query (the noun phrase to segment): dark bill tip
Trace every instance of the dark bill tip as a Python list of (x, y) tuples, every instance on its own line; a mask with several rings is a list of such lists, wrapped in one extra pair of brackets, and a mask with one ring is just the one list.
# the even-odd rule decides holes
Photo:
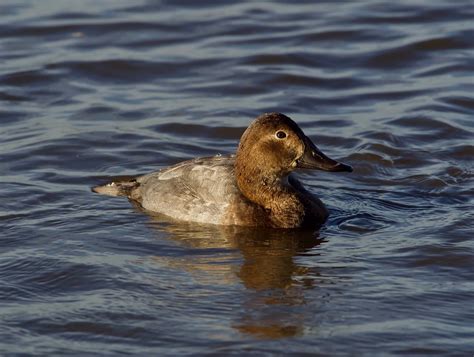
[(297, 167), (305, 169), (315, 169), (332, 172), (352, 172), (353, 170), (351, 166), (337, 161), (328, 157), (323, 153), (314, 145), (309, 138), (306, 138), (305, 143), (305, 151), (303, 155), (297, 162)]
[(349, 165), (343, 163), (339, 163), (333, 167), (330, 171), (335, 172), (352, 172), (353, 170), (353, 168)]

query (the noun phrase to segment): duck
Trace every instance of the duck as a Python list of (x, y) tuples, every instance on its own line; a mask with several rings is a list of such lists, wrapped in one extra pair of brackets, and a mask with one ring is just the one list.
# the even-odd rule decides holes
[(325, 223), (329, 214), (323, 202), (317, 197), (306, 189), (293, 172), (298, 169), (321, 170), (332, 172), (352, 172), (352, 167), (328, 157), (306, 136), (296, 122), (284, 114), (275, 112), (259, 115), (244, 131), (235, 154), (201, 157), (181, 162), (155, 172), (126, 179), (119, 179), (91, 188), (94, 193), (111, 196), (124, 196), (140, 206), (146, 213), (163, 215), (173, 220), (215, 225), (261, 227), (288, 229), (303, 228), (315, 228)]

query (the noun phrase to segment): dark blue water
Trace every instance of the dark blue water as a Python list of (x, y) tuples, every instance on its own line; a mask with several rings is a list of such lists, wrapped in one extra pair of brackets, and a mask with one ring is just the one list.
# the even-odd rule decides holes
[[(0, 355), (217, 355), (232, 354), (269, 355), (305, 353), (309, 355), (436, 355), (471, 356), (474, 352), (474, 249), (473, 239), (474, 155), (474, 5), (472, 1), (298, 1), (294, 2), (158, 1), (4, 1), (0, 5)], [(147, 216), (124, 199), (97, 196), (89, 188), (113, 176), (146, 173), (192, 157), (233, 152), (244, 129), (255, 116), (268, 111), (280, 111), (292, 117), (325, 153), (354, 166), (352, 174), (304, 173), (300, 175), (307, 187), (327, 204), (332, 215), (320, 232), (289, 232), (179, 224)]]

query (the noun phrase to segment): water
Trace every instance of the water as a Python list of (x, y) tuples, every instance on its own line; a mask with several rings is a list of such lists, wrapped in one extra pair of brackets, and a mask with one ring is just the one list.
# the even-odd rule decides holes
[[(197, 355), (306, 353), (313, 355), (436, 355), (471, 356), (474, 351), (473, 135), (474, 129), (474, 4), (470, 1), (381, 1), (271, 2), (115, 1), (6, 1), (0, 4), (0, 248), (0, 355), (118, 355)], [(328, 155), (354, 166), (352, 174), (302, 173), (301, 180), (329, 206), (331, 218), (319, 232), (260, 231), (173, 223), (148, 217), (123, 199), (100, 197), (88, 189), (112, 176), (146, 173), (188, 158), (234, 151), (241, 133), (254, 117), (267, 111), (279, 111), (291, 116)]]

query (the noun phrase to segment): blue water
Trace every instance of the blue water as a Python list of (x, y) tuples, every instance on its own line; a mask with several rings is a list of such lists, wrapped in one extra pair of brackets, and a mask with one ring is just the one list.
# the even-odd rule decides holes
[[(0, 5), (0, 355), (7, 355), (281, 355), (303, 353), (310, 355), (434, 355), (471, 356), (474, 352), (473, 134), (474, 130), (474, 4), (470, 1), (357, 1), (297, 2), (153, 1), (124, 2), (6, 1)], [(301, 173), (301, 181), (327, 204), (332, 216), (319, 232), (257, 230), (178, 223), (147, 216), (127, 200), (94, 195), (89, 188), (117, 175), (133, 175), (153, 171), (192, 157), (234, 152), (244, 128), (258, 115), (272, 110), (291, 116), (325, 153), (355, 167), (352, 174)]]

